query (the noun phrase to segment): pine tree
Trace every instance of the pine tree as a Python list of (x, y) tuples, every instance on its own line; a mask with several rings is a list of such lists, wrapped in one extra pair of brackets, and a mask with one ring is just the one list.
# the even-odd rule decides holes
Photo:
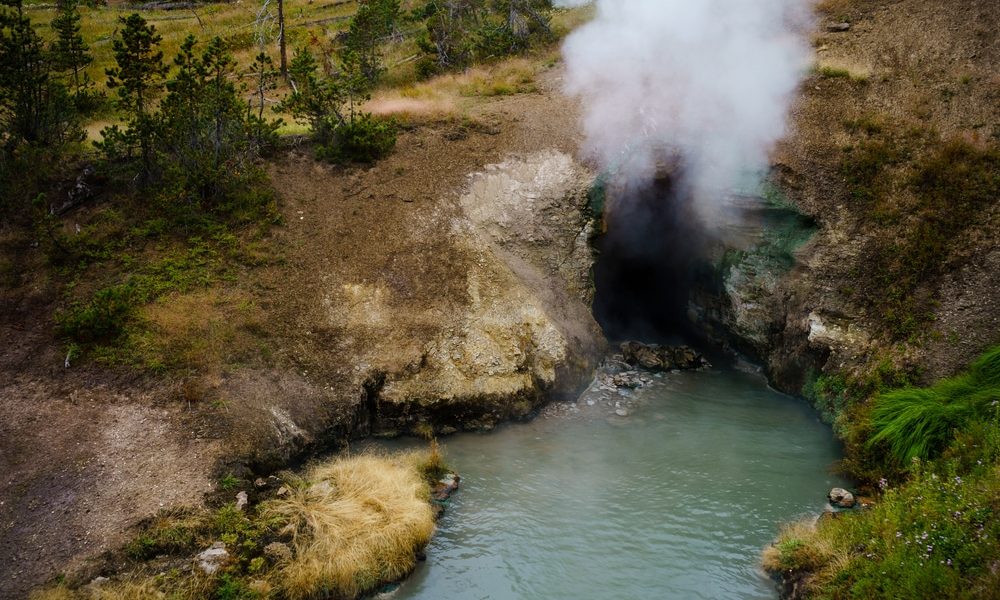
[(0, 115), (4, 131), (10, 134), (6, 144), (13, 145), (23, 142), (51, 145), (65, 143), (77, 133), (75, 113), (64, 86), (51, 76), (52, 63), (43, 41), (23, 11), (22, 0), (3, 0), (0, 4)]
[(400, 8), (400, 0), (365, 0), (360, 2), (356, 13), (351, 20), (345, 45), (348, 51), (354, 53), (362, 74), (373, 84), (384, 70), (380, 49), (381, 42), (394, 31)]
[(178, 70), (167, 84), (168, 92), (159, 107), (159, 127), (156, 140), (158, 166), (165, 179), (175, 182), (184, 190), (189, 201), (204, 208), (217, 209), (246, 179), (261, 148), (261, 139), (269, 142), (277, 125), (248, 114), (234, 79), (235, 62), (220, 38), (213, 38), (199, 56), (195, 54), (196, 39), (190, 35), (182, 44), (174, 63)]
[(252, 91), (257, 101), (257, 114), (251, 114), (252, 103), (248, 100), (248, 126), (250, 127), (252, 140), (256, 153), (261, 154), (277, 145), (278, 141), (277, 131), (283, 123), (282, 119), (270, 120), (264, 119), (264, 112), (266, 100), (266, 93), (277, 88), (277, 77), (279, 73), (274, 67), (272, 59), (263, 51), (256, 56), (250, 68), (250, 74), (254, 86)]
[(274, 68), (273, 61), (263, 50), (255, 58), (250, 71), (254, 84), (253, 92), (257, 100), (257, 118), (262, 120), (266, 101), (265, 96), (267, 92), (276, 89), (276, 77), (277, 73)]
[[(162, 89), (162, 80), (168, 68), (162, 63), (163, 53), (155, 48), (161, 39), (154, 26), (148, 24), (137, 12), (125, 17), (118, 17), (123, 28), (120, 37), (113, 41), (112, 47), (117, 66), (106, 70), (109, 88), (117, 90), (120, 105), (129, 117), (129, 130), (123, 138), (127, 143), (133, 139), (138, 142), (142, 162), (144, 179), (150, 175), (152, 164), (152, 142), (156, 125), (155, 120), (150, 117), (149, 106), (153, 98)], [(114, 129), (107, 129), (107, 133), (113, 133)]]
[(82, 104), (88, 96), (87, 90), (94, 84), (84, 70), (94, 61), (81, 33), (81, 18), (78, 8), (78, 0), (59, 0), (57, 7), (58, 15), (51, 21), (51, 26), (56, 33), (56, 38), (51, 47), (54, 65), (56, 69), (67, 73), (78, 106)]

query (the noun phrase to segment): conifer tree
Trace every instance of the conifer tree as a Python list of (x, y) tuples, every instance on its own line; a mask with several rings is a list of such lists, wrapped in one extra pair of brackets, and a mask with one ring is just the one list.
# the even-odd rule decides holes
[(115, 67), (106, 69), (109, 88), (117, 90), (120, 105), (128, 115), (129, 121), (128, 132), (124, 135), (117, 132), (117, 128), (105, 129), (107, 139), (110, 135), (129, 145), (133, 140), (139, 144), (144, 178), (149, 176), (152, 164), (152, 140), (155, 133), (155, 120), (150, 117), (150, 104), (153, 98), (162, 88), (162, 80), (168, 68), (162, 63), (163, 53), (156, 48), (162, 37), (156, 33), (155, 26), (148, 24), (137, 12), (125, 17), (120, 17), (119, 21), (123, 28), (120, 37), (113, 41), (112, 47), (116, 63)]
[(394, 31), (400, 8), (400, 0), (364, 0), (359, 3), (357, 12), (351, 20), (345, 45), (348, 51), (354, 53), (361, 72), (369, 82), (374, 83), (384, 70), (380, 49), (381, 42)]
[(277, 73), (274, 68), (273, 61), (266, 53), (262, 51), (256, 56), (254, 61), (251, 65), (250, 73), (253, 79), (254, 85), (253, 92), (257, 102), (257, 118), (262, 120), (264, 111), (267, 92), (276, 89), (276, 77)]
[(74, 111), (64, 87), (51, 76), (52, 63), (43, 41), (23, 11), (22, 0), (1, 0), (0, 5), (0, 119), (8, 135), (7, 145), (23, 142), (50, 145), (64, 143), (76, 132)]
[(94, 84), (84, 70), (92, 63), (93, 58), (81, 33), (81, 18), (78, 8), (78, 0), (60, 0), (57, 4), (57, 14), (50, 24), (56, 34), (56, 38), (52, 44), (51, 49), (55, 68), (68, 74), (68, 78), (72, 86), (74, 98), (79, 106), (87, 96), (87, 89)]

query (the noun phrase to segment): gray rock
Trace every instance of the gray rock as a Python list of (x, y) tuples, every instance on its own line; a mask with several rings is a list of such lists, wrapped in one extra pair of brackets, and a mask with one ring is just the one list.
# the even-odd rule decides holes
[(826, 30), (830, 32), (845, 32), (849, 30), (851, 26), (849, 22), (842, 22), (838, 23), (827, 24)]
[(841, 508), (851, 508), (855, 506), (856, 502), (852, 493), (842, 488), (833, 488), (828, 495), (829, 500), (833, 506)]
[(629, 413), (628, 414), (628, 410), (623, 408), (618, 408), (620, 409), (616, 409), (615, 414), (621, 417), (627, 417)]
[(288, 545), (280, 542), (272, 542), (264, 547), (264, 555), (271, 563), (275, 564), (288, 561), (292, 559), (292, 551)]
[(211, 547), (198, 554), (196, 558), (197, 566), (205, 573), (209, 575), (213, 574), (221, 568), (229, 559), (229, 554), (223, 542), (214, 542)]
[(665, 371), (673, 369), (696, 369), (709, 365), (703, 356), (686, 346), (660, 346), (656, 344), (645, 344), (633, 341), (622, 343), (621, 349), (624, 360), (630, 365), (637, 365), (645, 369), (656, 371)]
[(248, 495), (246, 491), (240, 491), (236, 496), (236, 508), (240, 510), (244, 510), (248, 504)]

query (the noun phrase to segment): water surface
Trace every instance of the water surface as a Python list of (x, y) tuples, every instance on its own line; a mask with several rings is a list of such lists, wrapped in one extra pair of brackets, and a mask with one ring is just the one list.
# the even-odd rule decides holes
[(777, 598), (774, 585), (757, 567), (759, 551), (774, 537), (781, 522), (823, 509), (828, 488), (844, 483), (827, 472), (840, 451), (831, 434), (804, 402), (771, 391), (759, 375), (729, 370), (664, 374), (645, 387), (631, 392), (604, 391), (596, 384), (575, 404), (554, 405), (531, 423), (510, 425), (490, 434), (462, 434), (443, 441), (448, 460), (462, 475), (462, 488), (453, 498), (427, 551), (428, 558), (392, 597), (396, 599), (723, 599)]

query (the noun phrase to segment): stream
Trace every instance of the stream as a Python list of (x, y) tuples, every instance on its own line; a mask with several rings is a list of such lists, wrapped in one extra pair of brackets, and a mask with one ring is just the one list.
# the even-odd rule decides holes
[[(823, 510), (827, 490), (846, 483), (828, 471), (841, 452), (830, 431), (805, 402), (771, 390), (760, 375), (727, 367), (691, 372), (641, 375), (649, 381), (637, 390), (609, 389), (596, 380), (577, 402), (551, 405), (530, 423), (507, 425), (489, 434), (460, 434), (442, 440), (448, 462), (462, 475), (462, 487), (452, 499), (427, 550), (427, 560), (387, 598), (402, 599), (637, 599), (641, 598), (776, 599), (776, 586), (758, 567), (759, 551), (773, 539), (781, 522)], [(397, 448), (414, 442), (398, 441), (385, 444)]]

